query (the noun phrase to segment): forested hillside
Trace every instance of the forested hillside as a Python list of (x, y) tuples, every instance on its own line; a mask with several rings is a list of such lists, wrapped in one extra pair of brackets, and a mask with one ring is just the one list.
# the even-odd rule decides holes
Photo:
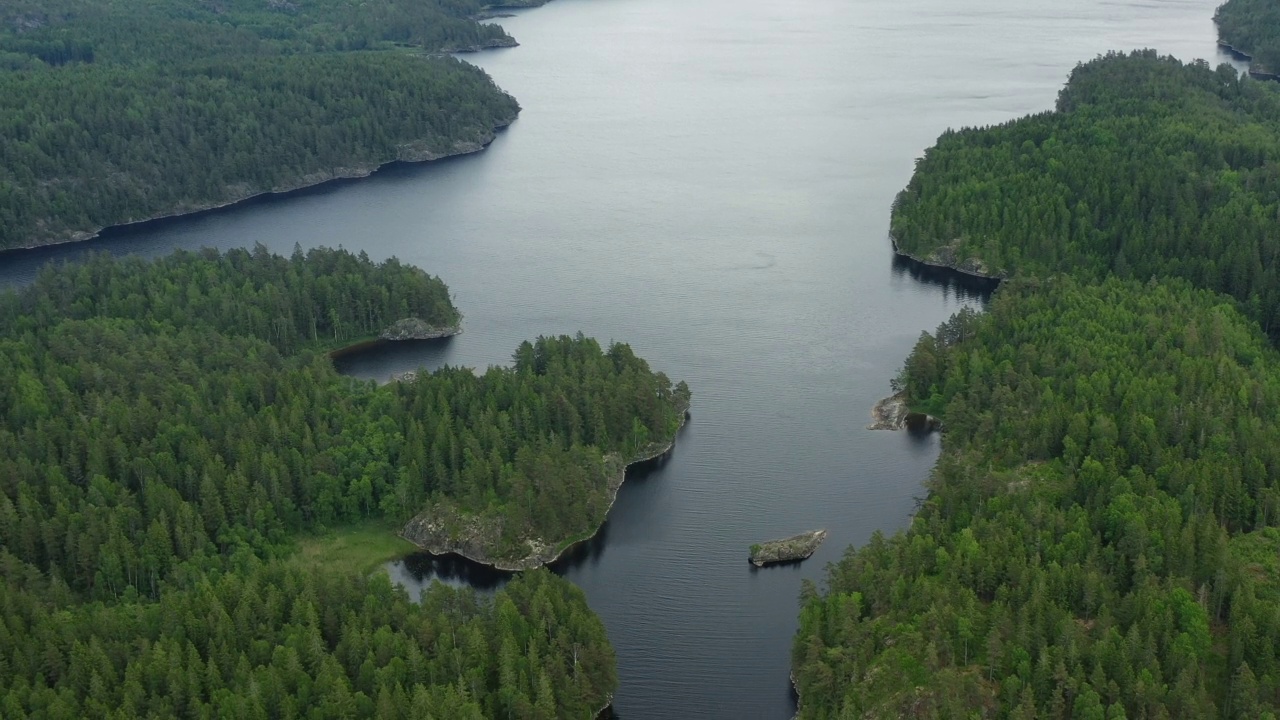
[[(318, 693), (339, 692), (331, 717), (370, 702), (429, 708), (444, 718), (474, 702), (485, 717), (528, 705), (513, 717), (585, 717), (604, 704), (615, 682), (607, 644), (577, 591), (550, 577), (518, 611), (467, 609), (475, 600), (449, 594), (417, 615), (401, 594), (381, 589), (376, 602), (364, 596), (383, 581), (309, 576), (288, 568), (298, 534), (372, 518), (401, 523), (439, 502), (479, 518), (502, 518), (504, 533), (493, 545), (503, 550), (531, 537), (552, 543), (591, 532), (603, 518), (610, 453), (629, 454), (651, 439), (671, 437), (688, 402), (688, 389), (651, 370), (624, 345), (602, 348), (587, 338), (541, 338), (517, 349), (515, 366), (477, 373), (453, 367), (383, 387), (338, 376), (321, 349), (361, 338), (407, 315), (433, 321), (457, 319), (441, 281), (392, 261), (379, 265), (341, 251), (318, 250), (281, 259), (258, 250), (178, 255), (155, 263), (98, 257), (83, 266), (47, 269), (33, 285), (0, 299), (0, 508), (0, 561), (6, 565), (0, 651), (6, 707), (70, 717), (84, 716), (92, 699), (120, 708), (120, 682), (143, 713), (164, 717), (174, 682), (218, 716), (223, 703), (260, 701), (243, 688), (259, 687), (265, 708), (310, 708)], [(280, 596), (273, 606), (253, 588), (283, 582), (299, 588), (310, 605)], [(517, 621), (541, 628), (551, 618), (563, 623), (567, 639), (543, 633), (533, 644)], [(414, 667), (397, 648), (413, 638), (428, 664)], [(455, 626), (465, 622), (476, 626), (474, 639)], [(327, 681), (345, 677), (347, 696)], [(489, 664), (467, 659), (495, 650)], [(429, 647), (447, 641), (442, 661)]]
[(479, 149), (515, 117), (519, 106), (476, 67), (426, 53), (514, 44), (500, 27), (471, 19), (483, 9), (476, 0), (380, 1), (358, 5), (330, 0), (302, 3), (241, 0), (115, 3), (104, 0), (59, 0), (37, 3), (20, 0), (0, 5), (0, 249), (83, 238), (104, 226), (216, 206), (264, 192), (286, 190), (338, 177), (359, 176), (393, 160), (422, 160)]
[(1280, 355), (1275, 348), (1280, 298), (1275, 271), (1280, 188), (1274, 165), (1280, 137), (1277, 87), (1202, 64), (1187, 65), (1149, 52), (1107, 56), (1076, 67), (1055, 110), (996, 127), (948, 132), (928, 151), (892, 211), (897, 248), (922, 260), (1007, 275), (985, 315), (964, 311), (918, 342), (897, 379), (912, 406), (943, 417), (944, 450), (928, 486), (929, 495), (907, 531), (873, 540), (830, 567), (824, 591), (807, 585), (792, 660), (804, 718), (868, 717), (1115, 718), (1274, 718), (1280, 707), (1280, 452)]
[(1003, 285), (986, 315), (962, 314), (918, 342), (901, 377), (913, 401), (944, 407), (946, 449), (929, 485), (930, 495), (908, 531), (887, 539), (879, 536), (832, 567), (825, 596), (808, 589), (794, 659), (804, 718), (867, 717), (1261, 718), (1280, 706), (1280, 625), (1276, 601), (1276, 525), (1280, 507), (1280, 356), (1253, 324), (1222, 297), (1180, 281), (1142, 283), (1113, 280), (1095, 286), (1059, 278)]
[(1216, 11), (1215, 18), (1221, 40), (1241, 52), (1250, 54), (1253, 58), (1255, 67), (1271, 72), (1280, 71), (1280, 4), (1264, 0), (1228, 0)]
[(1280, 235), (1273, 230), (1280, 215), (1280, 93), (1273, 84), (1238, 78), (1231, 68), (1212, 69), (1202, 63), (1185, 64), (1147, 51), (1126, 55), (1112, 54), (1078, 66), (1060, 95), (1056, 110), (992, 127), (945, 133), (926, 154), (893, 209), (892, 231), (900, 250), (914, 256), (959, 264), (974, 257), (994, 272), (1034, 274), (1065, 271), (1096, 280), (1111, 275), (1147, 279), (1153, 275), (1185, 277), (1198, 286), (1231, 294), (1272, 334), (1280, 330)]

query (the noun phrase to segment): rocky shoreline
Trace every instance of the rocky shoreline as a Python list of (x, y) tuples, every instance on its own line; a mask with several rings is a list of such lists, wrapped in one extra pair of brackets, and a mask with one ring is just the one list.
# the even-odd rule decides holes
[(867, 430), (899, 430), (905, 427), (905, 419), (909, 411), (906, 401), (906, 392), (899, 392), (877, 402), (873, 407), (871, 413), (873, 422), (867, 426)]
[(577, 545), (588, 541), (598, 533), (616, 501), (619, 490), (625, 481), (627, 469), (634, 465), (654, 460), (670, 452), (680, 431), (690, 418), (689, 408), (685, 407), (680, 414), (680, 425), (666, 443), (654, 443), (628, 462), (624, 462), (615, 454), (606, 457), (606, 465), (608, 502), (599, 524), (582, 537), (561, 547), (549, 544), (538, 538), (525, 539), (530, 551), (526, 556), (517, 560), (505, 560), (488, 557), (481, 546), (485, 538), (500, 534), (500, 520), (472, 518), (468, 521), (459, 514), (449, 520), (470, 523), (460, 539), (440, 522), (434, 522), (423, 513), (410, 520), (401, 531), (400, 536), (432, 555), (454, 554), (476, 563), (488, 566), (501, 571), (514, 572), (534, 569), (554, 562)]
[(609, 712), (612, 705), (613, 695), (611, 692), (606, 700), (605, 704), (594, 714), (593, 718), (596, 720), (606, 720), (613, 715)]
[(800, 717), (802, 700), (794, 670), (793, 668), (789, 673), (789, 676), (793, 693), (796, 701), (796, 712), (793, 716), (792, 720), (796, 720)]
[(480, 52), (491, 49), (511, 48), (518, 47), (519, 43), (513, 38), (509, 36), (506, 37), (490, 39), (482, 42), (469, 45), (448, 47), (442, 49), (433, 54), (445, 55), (450, 54), (463, 54)]
[(915, 432), (929, 432), (942, 429), (942, 420), (929, 414), (911, 411), (907, 403), (906, 391), (902, 391), (881, 400), (874, 405), (871, 412), (873, 422), (867, 426), (867, 430), (884, 430), (895, 431), (905, 429)]
[(1252, 62), (1253, 58), (1251, 54), (1239, 49), (1224, 41), (1220, 40), (1217, 43), (1218, 47), (1224, 50), (1236, 59), (1241, 61)]
[(502, 0), (486, 5), (482, 10), (486, 12), (509, 10), (530, 9), (540, 7), (548, 3), (551, 0)]
[[(329, 351), (328, 356), (332, 360), (389, 343), (422, 340), (440, 339), (454, 336), (462, 332), (461, 321), (449, 326), (437, 327), (417, 318), (405, 318), (394, 323), (382, 332), (378, 337), (365, 340)], [(392, 380), (410, 381), (416, 379), (417, 373), (412, 371), (392, 376)]]
[(891, 233), (889, 237), (894, 253), (899, 256), (928, 267), (953, 271), (961, 274), (988, 281), (999, 281), (1005, 279), (1005, 274), (993, 270), (987, 267), (984, 261), (977, 258), (969, 258), (961, 260), (957, 258), (958, 239), (933, 251), (927, 256), (922, 258), (901, 250), (896, 238)]
[(197, 203), (133, 220), (100, 227), (93, 231), (83, 230), (71, 232), (64, 236), (6, 249), (0, 252), (20, 251), (87, 241), (100, 237), (104, 233), (149, 223), (202, 214), (230, 207), (253, 199), (287, 195), (337, 181), (366, 178), (384, 167), (399, 163), (422, 163), (481, 152), (496, 139), (499, 131), (511, 125), (517, 118), (518, 110), (509, 117), (501, 119), (477, 141), (457, 141), (448, 150), (437, 150), (426, 147), (421, 141), (405, 143), (396, 148), (396, 157), (385, 161), (309, 173), (288, 184), (261, 191), (244, 188), (239, 193), (233, 192), (231, 199), (215, 202)]
[(1256, 62), (1252, 54), (1239, 49), (1226, 42), (1219, 40), (1217, 44), (1219, 48), (1223, 50), (1237, 60), (1249, 63), (1247, 72), (1250, 77), (1254, 79), (1261, 80), (1280, 81), (1280, 73), (1275, 73), (1260, 65)]
[(460, 323), (439, 327), (415, 317), (398, 320), (382, 332), (377, 339), (390, 342), (396, 342), (437, 339), (454, 336), (462, 332)]

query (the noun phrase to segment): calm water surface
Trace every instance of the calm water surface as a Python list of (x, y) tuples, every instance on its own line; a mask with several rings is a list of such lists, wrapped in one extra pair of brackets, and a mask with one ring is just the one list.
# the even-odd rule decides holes
[[(1210, 17), (1218, 0), (1092, 0), (1065, 5), (1055, 0), (796, 0), (787, 3), (655, 0), (559, 0), (503, 22), (524, 46), (472, 57), (525, 106), (520, 119), (484, 154), (425, 166), (393, 168), (369, 179), (192, 218), (131, 229), (86, 245), (0, 256), (0, 285), (27, 281), (41, 264), (95, 249), (156, 255), (181, 247), (339, 245), (420, 265), (447, 280), (465, 317), (466, 332), (450, 342), (412, 345), (344, 361), (344, 371), (375, 379), (421, 365), (503, 363), (523, 338), (575, 331), (628, 342), (657, 368), (689, 382), (695, 394), (692, 419), (669, 460), (633, 474), (598, 540), (558, 570), (583, 588), (617, 648), (621, 682), (614, 709), (622, 718), (788, 718), (794, 709), (788, 682), (788, 657), (801, 578), (821, 579), (823, 565), (876, 532), (903, 528), (939, 449), (937, 439), (867, 431), (868, 414), (917, 336), (977, 297), (894, 268), (886, 235), (890, 202), (909, 177), (916, 159), (945, 128), (990, 123), (1049, 108), (1071, 67), (1106, 50), (1151, 47), (1182, 57), (1221, 62)], [(751, 542), (819, 527), (831, 530), (825, 546), (805, 565), (757, 571), (745, 561)], [(434, 577), (491, 588), (502, 580), (455, 563), (420, 556), (389, 568), (410, 587)]]

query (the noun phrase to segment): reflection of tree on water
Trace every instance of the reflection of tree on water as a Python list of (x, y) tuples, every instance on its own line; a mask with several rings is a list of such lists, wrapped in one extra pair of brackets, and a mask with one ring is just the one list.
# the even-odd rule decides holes
[(892, 270), (895, 277), (906, 275), (921, 283), (942, 288), (947, 295), (953, 295), (959, 300), (977, 300), (985, 305), (1000, 282), (996, 279), (981, 278), (954, 270), (928, 265), (895, 253), (892, 260)]
[[(572, 570), (599, 563), (605, 552), (610, 525), (607, 517), (599, 530), (589, 539), (570, 548), (557, 560), (549, 566), (552, 571), (562, 576)], [(658, 457), (632, 465), (627, 469), (626, 479), (619, 491), (615, 504), (625, 501), (625, 497), (628, 492), (645, 483), (654, 474), (664, 467), (672, 454), (672, 450)], [(673, 448), (679, 447), (679, 433)], [(680, 433), (685, 432), (682, 427)]]
[(563, 576), (570, 570), (590, 564), (597, 564), (603, 555), (609, 527), (607, 519), (596, 533), (590, 538), (571, 547), (558, 559), (549, 565), (550, 569), (558, 575)]
[(452, 337), (425, 340), (410, 340), (377, 342), (334, 358), (334, 364), (339, 373), (364, 377), (374, 376), (389, 377), (394, 374), (423, 369), (433, 371), (449, 362)]
[(496, 570), (453, 554), (437, 556), (426, 553), (417, 553), (388, 564), (387, 569), (393, 581), (405, 585), (412, 595), (417, 596), (435, 580), (454, 587), (469, 586), (482, 593), (491, 593), (501, 588), (515, 574)]

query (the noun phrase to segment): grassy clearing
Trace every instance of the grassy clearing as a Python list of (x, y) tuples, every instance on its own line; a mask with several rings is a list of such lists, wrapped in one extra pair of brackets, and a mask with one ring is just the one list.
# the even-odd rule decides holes
[(297, 538), (298, 550), (292, 558), (300, 564), (335, 571), (369, 574), (385, 563), (416, 551), (417, 547), (397, 535), (398, 526), (384, 521), (369, 521), (335, 528), (320, 534)]

